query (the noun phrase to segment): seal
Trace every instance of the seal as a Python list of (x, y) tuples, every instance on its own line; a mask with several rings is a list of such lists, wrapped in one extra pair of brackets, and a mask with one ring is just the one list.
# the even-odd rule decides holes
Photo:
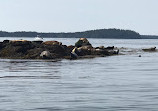
[(44, 59), (50, 59), (51, 57), (51, 53), (48, 51), (43, 51), (40, 55), (41, 58)]
[(78, 51), (76, 47), (75, 47), (70, 54), (71, 59), (77, 59), (78, 57), (77, 53)]
[(62, 45), (62, 43), (57, 41), (45, 41), (47, 42), (43, 42), (42, 44), (47, 45)]

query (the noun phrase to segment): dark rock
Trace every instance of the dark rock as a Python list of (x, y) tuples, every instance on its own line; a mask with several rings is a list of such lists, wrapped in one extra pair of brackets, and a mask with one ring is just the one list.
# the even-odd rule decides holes
[(0, 50), (5, 47), (4, 43), (2, 42), (0, 42)]
[(71, 58), (69, 59), (77, 59), (78, 57), (79, 56), (75, 53), (73, 53), (71, 52), (70, 56)]
[(156, 47), (150, 47), (152, 48), (141, 49), (144, 51), (149, 52), (156, 51)]
[(23, 40), (13, 40), (15, 41), (10, 41), (9, 43), (14, 46), (19, 46), (30, 45), (31, 43), (31, 41)]
[(11, 58), (22, 58), (23, 57), (23, 53), (19, 51), (21, 47), (14, 47), (10, 45), (7, 46), (0, 51), (0, 57)]
[(32, 45), (37, 48), (39, 48), (43, 47), (43, 46), (42, 42), (44, 41), (32, 41)]
[(70, 45), (66, 47), (68, 48), (67, 49), (68, 53), (71, 53), (72, 51), (75, 47), (76, 46)]
[(36, 44), (40, 44), (44, 42), (42, 41), (32, 41), (32, 43)]
[(78, 47), (87, 46), (91, 46), (92, 48), (92, 46), (86, 38), (81, 38), (75, 43), (75, 47), (80, 48)]
[(13, 47), (15, 47), (16, 51), (17, 52), (21, 52), (25, 54), (26, 51), (32, 49), (36, 47), (31, 43), (33, 42), (29, 41), (17, 40), (19, 41), (10, 41), (10, 45)]
[(4, 40), (3, 42), (4, 44), (9, 43), (10, 40)]
[(114, 46), (109, 46), (104, 49), (113, 50), (114, 48)]
[(27, 51), (25, 56), (23, 57), (26, 59), (40, 59), (40, 55), (42, 51), (43, 53), (44, 49), (40, 48), (33, 48), (35, 49), (31, 49)]
[(62, 45), (44, 45), (44, 49), (49, 51), (51, 53), (56, 53), (54, 54), (58, 55), (59, 58), (67, 55), (67, 52)]

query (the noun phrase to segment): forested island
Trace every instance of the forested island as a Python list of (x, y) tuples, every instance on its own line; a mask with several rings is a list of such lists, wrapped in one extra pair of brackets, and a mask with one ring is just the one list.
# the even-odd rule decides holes
[(24, 31), (12, 32), (0, 31), (0, 37), (36, 37), (38, 35), (42, 36), (40, 37), (56, 38), (102, 38), (119, 39), (140, 39), (143, 37), (140, 34), (134, 31), (130, 30), (113, 29), (99, 29), (97, 30), (93, 30), (81, 32), (77, 32), (61, 33), (51, 33), (35, 32), (28, 32)]

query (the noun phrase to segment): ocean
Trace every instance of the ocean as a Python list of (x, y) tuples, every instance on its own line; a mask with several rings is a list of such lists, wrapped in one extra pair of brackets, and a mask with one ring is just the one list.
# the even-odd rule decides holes
[[(158, 39), (88, 39), (93, 46), (114, 46), (120, 48), (120, 55), (114, 56), (102, 57), (98, 57), (89, 59), (69, 60), (64, 59), (60, 60), (30, 60), (8, 59), (0, 59), (0, 111), (124, 111), (158, 111), (158, 51), (154, 52), (145, 52), (141, 50), (143, 48), (158, 47)], [(44, 38), (44, 40), (57, 40), (61, 42), (66, 45), (74, 45), (78, 38)], [(5, 38), (3, 36), (0, 40), (1, 42), (5, 39), (13, 40), (13, 38)], [(33, 38), (21, 38), (28, 40), (33, 40)], [(14, 38), (15, 39), (21, 39), (19, 38)]]

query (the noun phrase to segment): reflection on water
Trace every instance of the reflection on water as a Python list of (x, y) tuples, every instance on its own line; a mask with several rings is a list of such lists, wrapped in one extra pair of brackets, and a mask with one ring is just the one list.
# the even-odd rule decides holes
[[(129, 111), (157, 111), (158, 107), (158, 67), (157, 69), (158, 63), (158, 52), (150, 53), (140, 51), (141, 45), (134, 46), (130, 47), (133, 43), (134, 40), (128, 40), (128, 44), (126, 44), (126, 50), (122, 50), (126, 55), (113, 56), (109, 57), (100, 57), (91, 59), (71, 60), (43, 61), (45, 60), (20, 60), (0, 59), (0, 111), (55, 111), (57, 110), (68, 111), (120, 111), (124, 110)], [(117, 40), (112, 40), (112, 43), (122, 45), (119, 43), (125, 43)], [(99, 39), (98, 41), (91, 40), (99, 44), (99, 42), (103, 43), (104, 40)], [(148, 46), (152, 46), (155, 42), (153, 39)], [(137, 57), (140, 53), (143, 57)], [(111, 41), (106, 40), (107, 43)]]

